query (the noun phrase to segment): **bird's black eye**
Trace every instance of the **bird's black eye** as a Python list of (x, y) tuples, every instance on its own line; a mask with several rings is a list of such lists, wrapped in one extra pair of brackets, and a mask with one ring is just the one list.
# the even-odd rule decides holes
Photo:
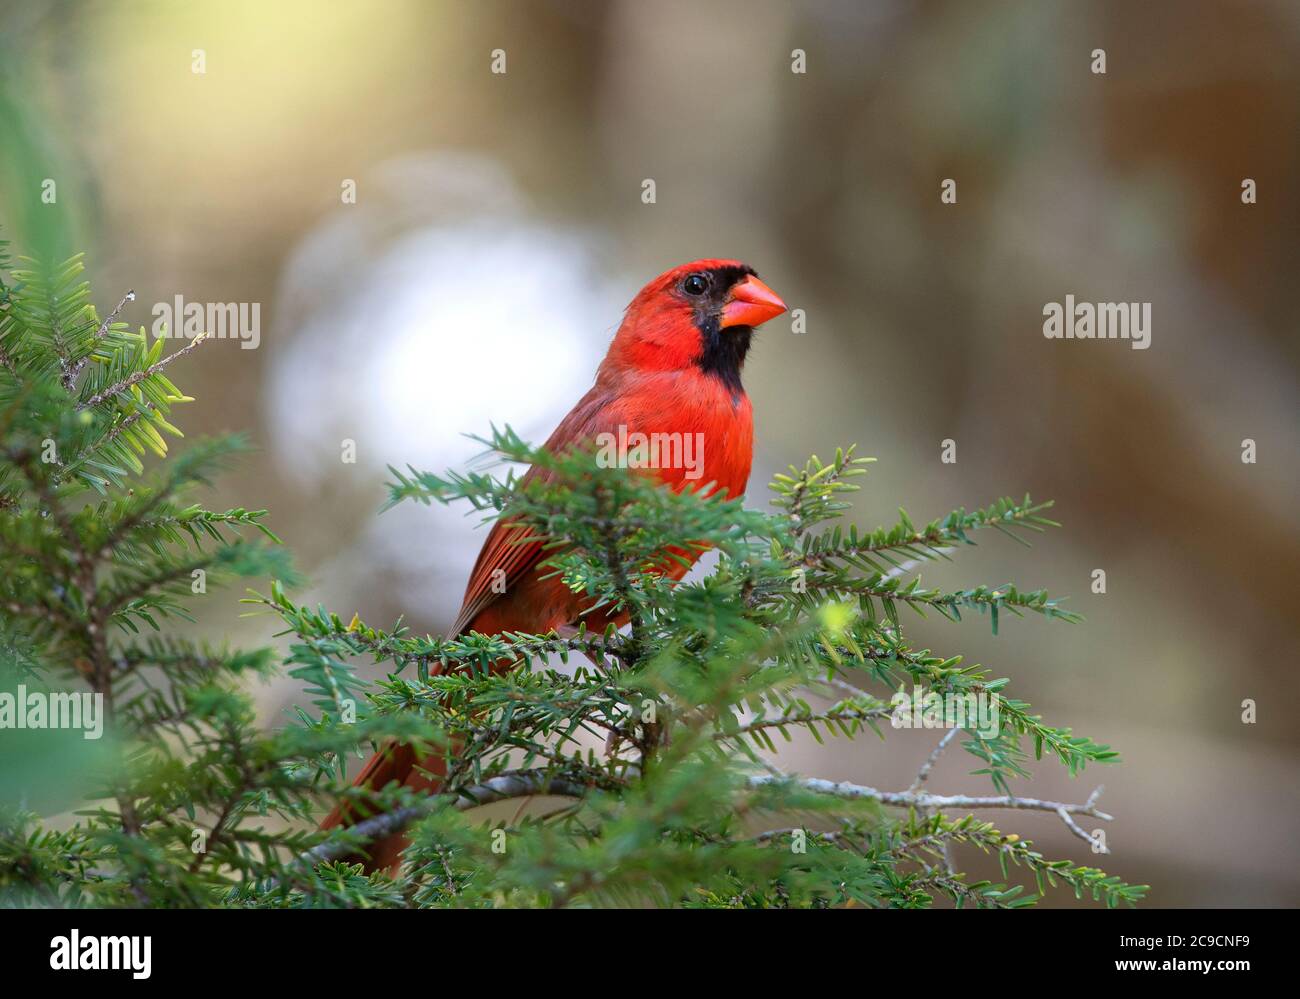
[(709, 288), (709, 281), (706, 275), (700, 274), (691, 274), (683, 280), (682, 288), (688, 294), (694, 296), (702, 295)]

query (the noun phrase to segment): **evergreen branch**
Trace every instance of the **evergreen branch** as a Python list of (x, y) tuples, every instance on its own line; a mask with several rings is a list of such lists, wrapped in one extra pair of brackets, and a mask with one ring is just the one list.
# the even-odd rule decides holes
[[(102, 340), (107, 334), (126, 304), (135, 300), (135, 292), (129, 289), (110, 314), (104, 319), (96, 330), (93, 338), (96, 342)], [(72, 391), (76, 380), (92, 355), (92, 351), (88, 351), (65, 373), (64, 386), (68, 391)]]
[(1016, 528), (1038, 531), (1061, 525), (1039, 514), (1054, 505), (1051, 501), (1035, 504), (1027, 494), (1020, 503), (1004, 497), (985, 508), (969, 512), (960, 508), (918, 530), (901, 508), (899, 521), (893, 528), (881, 528), (860, 537), (854, 525), (844, 535), (838, 530), (810, 541), (801, 561), (811, 567), (832, 560), (841, 560), (878, 573), (886, 570), (870, 557), (902, 554), (924, 560), (947, 556), (958, 544), (973, 545), (968, 533), (992, 527), (1017, 541), (1024, 541), (1011, 529)]
[[(830, 725), (837, 722), (850, 738), (855, 730), (843, 728), (845, 722), (873, 725), (875, 721), (890, 717), (894, 710), (893, 706), (876, 704), (863, 706), (860, 694), (856, 703), (844, 701), (824, 710), (818, 711), (804, 709), (773, 717), (760, 717), (731, 728), (720, 729), (714, 736), (718, 739), (730, 739), (763, 733), (774, 728), (783, 732), (788, 726), (799, 726), (808, 728), (817, 736), (816, 725), (820, 723)], [(766, 749), (776, 748), (764, 734), (760, 740)]]
[(121, 394), (148, 378), (161, 372), (164, 368), (190, 353), (209, 337), (205, 334), (200, 334), (184, 347), (162, 358), (145, 368), (135, 372), (79, 402), (75, 408), (79, 412), (94, 407), (113, 397)]

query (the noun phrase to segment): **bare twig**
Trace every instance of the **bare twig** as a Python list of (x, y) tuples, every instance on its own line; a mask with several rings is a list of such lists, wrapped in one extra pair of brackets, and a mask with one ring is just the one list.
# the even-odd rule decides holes
[[(1058, 815), (1067, 827), (1077, 836), (1095, 848), (1099, 853), (1110, 854), (1109, 848), (1103, 843), (1099, 844), (1075, 822), (1068, 810), (1064, 809), (1058, 809)], [(1093, 806), (1103, 790), (1103, 786), (1099, 785), (1088, 798), (1085, 804), (1089, 809)], [(1108, 820), (1110, 817), (1095, 811), (1086, 811), (1079, 814), (1083, 814)]]
[[(103, 321), (97, 329), (94, 336), (95, 342), (106, 336), (111, 326), (127, 303), (135, 300), (135, 294), (134, 290), (128, 290), (119, 303)], [(64, 384), (67, 389), (71, 390), (76, 379), (89, 360), (92, 353), (88, 353), (64, 372)]]
[[(914, 793), (920, 791), (937, 761), (952, 740), (961, 729), (956, 727), (947, 731), (922, 765), (908, 791)], [(952, 857), (951, 844), (945, 840), (941, 845), (943, 859), (945, 868), (949, 875), (955, 875), (955, 864)], [(929, 809), (924, 807), (917, 810), (923, 815), (929, 815)]]
[(962, 729), (957, 726), (948, 730), (930, 754), (919, 770), (913, 782), (908, 789), (909, 794), (920, 791), (937, 761), (952, 740)]
[(851, 697), (860, 697), (868, 692), (848, 681), (838, 677), (829, 677), (825, 681), (832, 687)]
[(1103, 788), (1098, 787), (1083, 804), (1057, 802), (1006, 795), (998, 796), (937, 795), (913, 791), (889, 792), (847, 782), (837, 782), (816, 778), (802, 778), (784, 775), (752, 775), (747, 782), (754, 788), (789, 782), (812, 791), (849, 799), (877, 801), (884, 805), (922, 809), (957, 810), (1002, 809), (1046, 811), (1056, 813), (1076, 835), (1080, 835), (1091, 844), (1093, 840), (1072, 821), (1071, 816), (1082, 815), (1110, 822), (1114, 817), (1097, 809), (1096, 802)]

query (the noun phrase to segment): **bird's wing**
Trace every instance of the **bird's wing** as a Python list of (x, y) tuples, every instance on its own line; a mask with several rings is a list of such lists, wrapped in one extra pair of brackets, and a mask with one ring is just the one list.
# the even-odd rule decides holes
[(540, 540), (528, 540), (530, 533), (528, 526), (499, 520), (491, 530), (479, 555), (469, 581), (462, 607), (449, 633), (453, 637), (467, 631), (476, 617), (487, 607), (506, 592), (541, 560), (543, 545)]
[[(468, 583), (462, 607), (448, 634), (454, 637), (465, 632), (482, 611), (511, 590), (516, 583), (537, 566), (544, 556), (544, 542), (532, 532), (529, 526), (505, 518), (494, 524), (478, 557)], [(545, 445), (549, 452), (558, 453), (573, 445), (617, 426), (616, 395), (597, 383), (579, 402), (560, 424)], [(533, 466), (521, 480), (521, 486), (548, 473)]]

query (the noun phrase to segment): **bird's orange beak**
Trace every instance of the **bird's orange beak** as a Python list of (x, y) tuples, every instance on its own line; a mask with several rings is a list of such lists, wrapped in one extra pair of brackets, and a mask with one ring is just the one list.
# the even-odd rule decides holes
[(787, 308), (784, 302), (765, 284), (752, 274), (732, 287), (721, 314), (721, 327), (744, 326), (755, 327), (785, 312)]

